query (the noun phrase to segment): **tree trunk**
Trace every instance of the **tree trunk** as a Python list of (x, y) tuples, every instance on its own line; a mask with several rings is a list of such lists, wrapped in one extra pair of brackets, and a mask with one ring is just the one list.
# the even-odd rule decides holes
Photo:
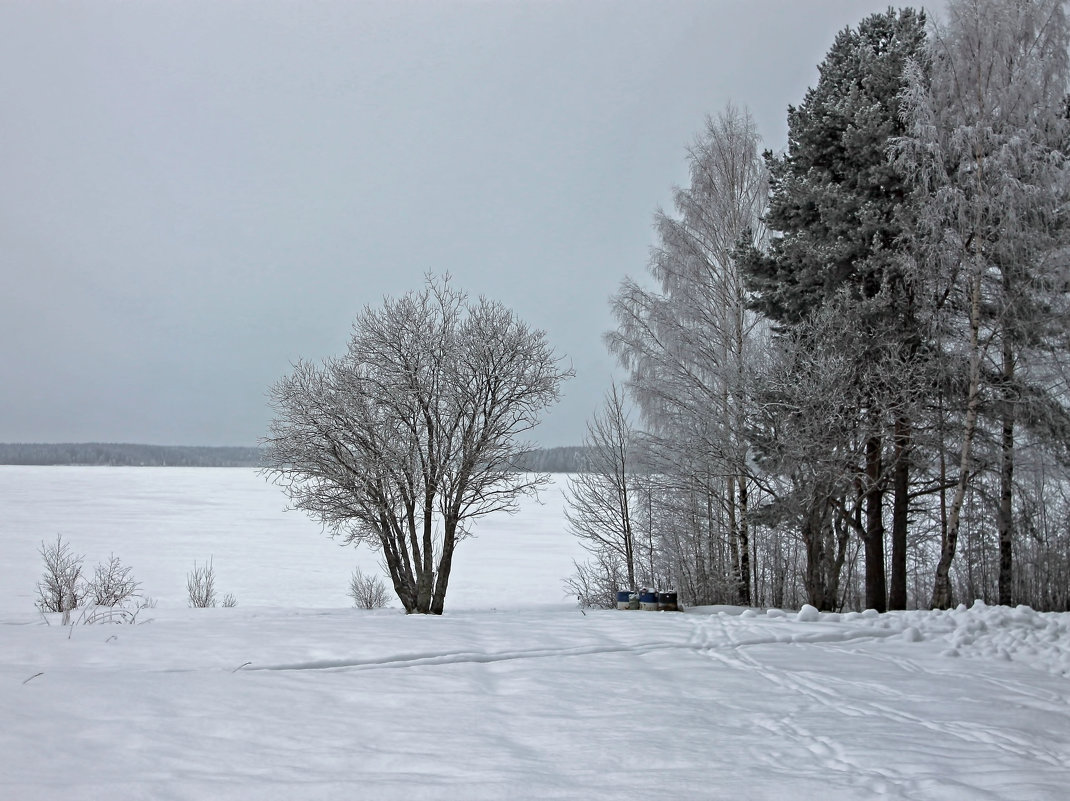
[(736, 507), (735, 476), (728, 476), (725, 491), (728, 520), (729, 538), (728, 536), (730, 566), (729, 571), (729, 579), (735, 587), (735, 603), (743, 604), (743, 581), (740, 573), (741, 561), (737, 511)]
[(946, 532), (941, 544), (941, 554), (936, 570), (930, 606), (934, 609), (949, 609), (953, 601), (950, 577), (950, 567), (956, 551), (962, 508), (966, 495), (970, 463), (972, 456), (972, 444), (980, 407), (981, 351), (979, 336), (981, 303), (981, 274), (979, 266), (975, 266), (974, 274), (971, 278), (970, 323), (970, 370), (966, 414), (960, 452), (959, 473), (948, 517)]
[(909, 503), (909, 453), (911, 434), (911, 422), (900, 415), (895, 422), (895, 443), (893, 483), (893, 513), (891, 543), (891, 577), (888, 608), (892, 610), (905, 610), (907, 606), (907, 538)]
[(634, 533), (631, 512), (631, 499), (629, 490), (632, 480), (627, 450), (632, 436), (614, 385), (612, 405), (610, 409), (611, 419), (611, 431), (615, 440), (614, 445), (614, 478), (621, 523), (629, 590), (636, 590)]
[(629, 497), (627, 485), (628, 479), (627, 473), (622, 469), (618, 479), (618, 500), (622, 526), (623, 543), (625, 551), (625, 558), (627, 573), (628, 589), (636, 590), (634, 539), (630, 508), (631, 501)]
[(839, 601), (841, 576), (846, 557), (850, 536), (850, 525), (843, 519), (842, 515), (838, 515), (834, 524), (835, 542), (835, 556), (832, 562), (828, 583), (828, 594), (832, 611), (840, 611), (842, 605)]
[(378, 522), (378, 535), (384, 557), (393, 587), (407, 614), (417, 612), (417, 599), (416, 584), (408, 551), (406, 547), (406, 537), (416, 530), (412, 509), (407, 509), (404, 526), (382, 514)]
[(394, 590), (407, 614), (411, 614), (416, 611), (416, 594), (412, 585), (400, 568), (399, 560), (388, 552), (384, 551), (386, 563)]
[(420, 613), (427, 613), (431, 607), (434, 588), (433, 545), (433, 512), (434, 496), (429, 492), (425, 498), (423, 514), (422, 548), (414, 552), (414, 559), (417, 574), (416, 599), (416, 608), (412, 611)]
[(434, 584), (434, 594), (427, 611), (431, 614), (442, 615), (444, 607), (444, 599), (448, 585), (456, 541), (457, 519), (453, 516), (448, 516), (444, 522), (443, 531), (442, 551)]
[(745, 476), (739, 476), (739, 533), (741, 558), (739, 571), (740, 577), (740, 604), (748, 607), (752, 601), (751, 582), (748, 509), (748, 493), (746, 480)]
[(998, 602), (1002, 605), (1013, 605), (1013, 542), (1014, 538), (1013, 517), (1014, 430), (1015, 424), (1015, 400), (1012, 386), (1014, 378), (1014, 360), (1009, 339), (1005, 337), (1003, 345), (1003, 394), (1000, 477), (1000, 498), (997, 519), (999, 546)]
[(884, 553), (883, 500), (884, 495), (881, 459), (881, 438), (875, 435), (869, 438), (866, 443), (866, 534), (865, 538), (866, 584), (866, 606), (880, 612), (887, 612), (887, 596)]
[(824, 516), (824, 501), (813, 500), (805, 513), (802, 530), (802, 536), (806, 549), (806, 564), (804, 582), (809, 602), (818, 609), (824, 611), (832, 611), (832, 601), (828, 596), (828, 590), (826, 582), (826, 564), (827, 558), (823, 528)]

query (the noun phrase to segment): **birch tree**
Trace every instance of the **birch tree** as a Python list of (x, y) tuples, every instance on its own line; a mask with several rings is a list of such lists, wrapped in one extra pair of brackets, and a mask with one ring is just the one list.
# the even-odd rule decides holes
[(912, 178), (920, 211), (911, 243), (936, 319), (946, 363), (964, 372), (965, 402), (961, 409), (953, 495), (947, 510), (930, 604), (943, 609), (953, 604), (950, 574), (971, 477), (975, 473), (975, 442), (986, 411), (998, 425), (1000, 602), (1012, 603), (1013, 487), (1019, 427), (1024, 417), (1065, 416), (1065, 402), (1039, 374), (1038, 351), (1065, 360), (1065, 346), (1052, 348), (1052, 341), (1065, 338), (1065, 316), (1068, 177), (1066, 158), (1067, 131), (1064, 111), (1070, 34), (1063, 0), (950, 0), (945, 24), (936, 28), (931, 49), (931, 78), (915, 67), (904, 97), (909, 131), (897, 144), (899, 167)]
[(733, 254), (741, 235), (759, 242), (764, 233), (760, 218), (767, 192), (767, 176), (759, 154), (760, 140), (750, 114), (730, 106), (708, 122), (705, 131), (689, 152), (690, 185), (674, 190), (675, 215), (659, 211), (654, 218), (660, 244), (653, 250), (648, 270), (660, 288), (653, 292), (628, 279), (611, 302), (618, 328), (607, 335), (607, 345), (631, 374), (627, 385), (639, 407), (647, 443), (664, 489), (681, 498), (706, 494), (693, 519), (711, 536), (711, 527), (726, 530), (736, 600), (749, 604), (751, 595), (749, 442), (746, 438), (750, 365), (764, 332), (760, 318), (748, 308), (745, 288)]

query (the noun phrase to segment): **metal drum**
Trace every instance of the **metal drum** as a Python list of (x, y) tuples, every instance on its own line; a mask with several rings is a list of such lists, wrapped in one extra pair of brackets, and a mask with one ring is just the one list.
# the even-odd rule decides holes
[(661, 611), (679, 611), (678, 600), (678, 594), (675, 592), (658, 592), (658, 609)]

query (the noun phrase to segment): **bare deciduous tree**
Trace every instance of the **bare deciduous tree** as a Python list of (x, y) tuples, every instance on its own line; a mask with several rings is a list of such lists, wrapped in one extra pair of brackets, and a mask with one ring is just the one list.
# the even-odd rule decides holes
[(537, 425), (541, 412), (558, 399), (560, 386), (573, 372), (562, 367), (542, 332), (529, 327), (501, 304), (482, 298), (474, 300), (452, 287), (448, 279), (427, 279), (424, 289), (386, 300), (380, 308), (366, 307), (356, 320), (347, 355), (318, 364), (302, 361), (270, 391), (276, 415), (265, 441), (264, 472), (285, 490), (295, 508), (305, 511), (347, 542), (364, 542), (381, 549), (395, 591), (407, 612), (442, 614), (456, 544), (468, 534), (470, 521), (494, 511), (516, 511), (519, 496), (533, 492), (548, 480), (545, 475), (521, 474), (514, 465), (518, 455), (531, 447), (518, 439)]
[(568, 481), (568, 503), (566, 517), (571, 530), (579, 539), (584, 548), (597, 558), (596, 564), (611, 566), (615, 578), (623, 565), (624, 577), (618, 589), (636, 589), (636, 546), (633, 528), (633, 506), (636, 500), (633, 482), (635, 465), (631, 451), (634, 436), (621, 392), (614, 383), (600, 411), (588, 424), (584, 445), (586, 457), (585, 471), (575, 475)]

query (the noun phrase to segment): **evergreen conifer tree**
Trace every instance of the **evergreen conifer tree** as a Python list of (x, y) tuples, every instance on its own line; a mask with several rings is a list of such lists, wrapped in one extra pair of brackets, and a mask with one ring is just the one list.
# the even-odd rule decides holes
[(851, 317), (860, 321), (859, 337), (872, 346), (863, 349), (857, 375), (864, 385), (866, 441), (859, 478), (865, 497), (866, 605), (883, 611), (889, 605), (885, 576), (883, 507), (887, 479), (884, 452), (889, 430), (894, 444), (892, 474), (894, 481), (891, 607), (902, 608), (906, 602), (906, 536), (911, 422), (901, 377), (920, 349), (911, 282), (903, 268), (902, 239), (909, 222), (910, 187), (888, 156), (892, 141), (904, 133), (900, 96), (906, 84), (905, 69), (909, 63), (924, 63), (925, 16), (910, 9), (888, 10), (841, 32), (820, 67), (820, 78), (798, 107), (789, 108), (789, 144), (784, 155), (766, 154), (772, 191), (765, 221), (773, 236), (765, 253), (744, 246), (740, 258), (756, 307), (795, 337), (805, 330), (809, 314), (833, 302), (856, 305)]

